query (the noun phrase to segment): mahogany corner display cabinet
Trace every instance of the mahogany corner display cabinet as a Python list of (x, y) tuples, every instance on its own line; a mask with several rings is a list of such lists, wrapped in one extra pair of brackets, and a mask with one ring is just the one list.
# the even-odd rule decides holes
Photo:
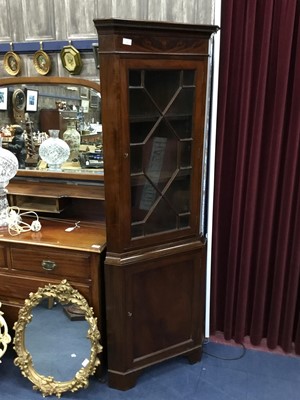
[(123, 390), (134, 386), (139, 373), (146, 367), (179, 355), (186, 355), (191, 363), (201, 359), (204, 332), (204, 319), (206, 243), (201, 227), (203, 190), (204, 143), (207, 120), (207, 93), (209, 85), (210, 40), (217, 27), (158, 22), (111, 19), (98, 19), (93, 21), (98, 32), (103, 131), (107, 251), (104, 265), (107, 336), (108, 376), (108, 386)]

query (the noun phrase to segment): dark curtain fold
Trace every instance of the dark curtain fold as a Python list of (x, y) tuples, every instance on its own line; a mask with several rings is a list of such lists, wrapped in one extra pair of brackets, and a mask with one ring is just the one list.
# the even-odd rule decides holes
[(215, 186), (212, 273), (211, 332), (222, 331), (226, 339), (234, 339), (239, 342), (249, 335), (252, 343), (258, 345), (264, 337), (270, 349), (280, 345), (287, 353), (295, 349), (300, 355), (300, 303), (299, 299), (300, 243), (300, 58), (299, 1), (295, 0), (224, 0), (222, 4), (221, 40)]

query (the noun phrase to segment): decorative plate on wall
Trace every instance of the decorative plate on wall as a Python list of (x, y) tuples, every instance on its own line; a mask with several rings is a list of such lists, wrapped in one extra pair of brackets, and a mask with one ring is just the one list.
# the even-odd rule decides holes
[(33, 59), (34, 66), (37, 72), (41, 75), (47, 75), (49, 72), (51, 68), (51, 60), (48, 54), (41, 49), (34, 54)]
[(15, 52), (11, 51), (8, 51), (4, 56), (4, 66), (5, 70), (11, 75), (15, 75), (14, 76), (18, 75), (21, 69), (21, 59)]
[(79, 51), (73, 46), (72, 45), (68, 45), (63, 47), (60, 54), (62, 63), (64, 68), (71, 74), (75, 75), (79, 75), (82, 69), (83, 64), (81, 58)]

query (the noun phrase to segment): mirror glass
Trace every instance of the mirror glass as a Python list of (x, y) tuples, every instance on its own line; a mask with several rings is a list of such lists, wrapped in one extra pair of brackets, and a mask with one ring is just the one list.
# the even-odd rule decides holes
[(46, 285), (35, 293), (31, 293), (24, 306), (19, 312), (19, 317), (14, 327), (15, 331), (14, 343), (17, 354), (15, 364), (19, 366), (23, 375), (29, 379), (34, 385), (34, 389), (40, 390), (44, 396), (53, 395), (60, 397), (64, 391), (75, 391), (88, 385), (88, 377), (96, 372), (96, 368), (100, 363), (97, 354), (103, 350), (99, 343), (100, 333), (97, 327), (97, 319), (93, 317), (93, 312), (84, 297), (65, 280), (58, 285)]
[[(67, 142), (71, 150), (70, 158), (61, 166), (61, 172), (95, 174), (103, 174), (102, 134), (101, 113), (101, 102), (100, 85), (95, 82), (77, 78), (60, 78), (56, 77), (30, 78), (6, 78), (0, 79), (0, 131), (3, 147), (13, 151), (19, 161), (19, 169), (23, 171), (36, 171), (48, 172), (48, 165), (39, 155), (39, 148), (42, 142), (49, 137), (49, 130), (59, 130), (59, 138)], [(23, 133), (19, 133), (19, 129), (15, 129), (16, 125), (22, 127)]]
[[(71, 319), (66, 311), (71, 305), (63, 305), (59, 302), (54, 301), (50, 306), (49, 299), (42, 299), (40, 303), (32, 310), (32, 319), (28, 324), (25, 331), (25, 347), (31, 355), (34, 367), (38, 374), (46, 376), (51, 376), (57, 381), (68, 381), (72, 379), (80, 369), (83, 364), (89, 360), (91, 348), (91, 344), (87, 336), (89, 326), (83, 315), (78, 314), (78, 319)], [(55, 349), (55, 351), (46, 351), (46, 349)]]

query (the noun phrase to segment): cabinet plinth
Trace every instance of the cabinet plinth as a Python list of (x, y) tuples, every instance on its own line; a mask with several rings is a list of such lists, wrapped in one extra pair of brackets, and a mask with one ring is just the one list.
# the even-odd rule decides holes
[(206, 246), (201, 232), (202, 204), (204, 189), (203, 177), (204, 173), (206, 115), (209, 55), (209, 39), (217, 27), (155, 22), (108, 19), (94, 21), (99, 36), (100, 75), (102, 103), (102, 123), (104, 134), (107, 252), (105, 270), (109, 386), (124, 390), (134, 386), (136, 379), (143, 368), (184, 353), (192, 363), (200, 359), (204, 328), (203, 318)]

